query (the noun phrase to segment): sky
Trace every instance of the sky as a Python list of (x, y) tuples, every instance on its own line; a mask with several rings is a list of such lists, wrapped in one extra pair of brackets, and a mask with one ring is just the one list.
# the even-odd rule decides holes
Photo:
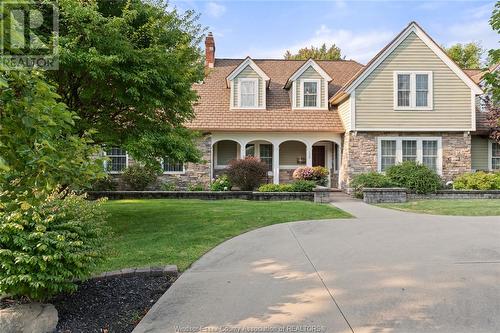
[(488, 23), (495, 1), (364, 1), (342, 0), (320, 1), (249, 1), (171, 0), (171, 4), (181, 11), (191, 9), (200, 14), (199, 22), (215, 35), (216, 58), (243, 58), (247, 56), (254, 58), (282, 58), (286, 50), (296, 51), (300, 48), (308, 46), (334, 43), (340, 47), (346, 58), (366, 63), (411, 21), (417, 21), (440, 45), (449, 46), (456, 43), (480, 42), (484, 49), (498, 48), (499, 36), (491, 28)]

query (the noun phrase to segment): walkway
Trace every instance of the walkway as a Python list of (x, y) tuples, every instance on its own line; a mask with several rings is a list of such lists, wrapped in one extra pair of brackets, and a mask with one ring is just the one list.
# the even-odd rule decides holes
[(246, 332), (250, 331), (265, 332), (389, 332), (500, 332), (500, 217), (448, 217), (406, 213), (370, 206), (356, 200), (343, 199), (334, 204), (355, 215), (357, 219), (296, 222), (271, 226), (247, 233), (225, 242), (205, 255), (180, 277), (144, 318), (134, 332)]

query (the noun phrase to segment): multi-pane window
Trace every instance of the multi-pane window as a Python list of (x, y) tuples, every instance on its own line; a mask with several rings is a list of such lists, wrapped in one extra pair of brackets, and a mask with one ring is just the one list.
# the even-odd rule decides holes
[(493, 170), (500, 170), (500, 144), (498, 143), (492, 142), (491, 145), (492, 156), (491, 157), (491, 165)]
[(437, 171), (438, 148), (438, 142), (435, 140), (423, 140), (422, 143), (422, 164), (426, 165), (428, 167), (432, 170)]
[(380, 137), (378, 140), (378, 171), (383, 172), (390, 166), (407, 161), (413, 161), (425, 165), (440, 174), (442, 166), (441, 138), (437, 137)]
[(258, 79), (240, 79), (240, 107), (246, 108), (257, 107), (257, 91)]
[(394, 107), (397, 109), (421, 109), (428, 110), (432, 109), (432, 72), (395, 72), (394, 79), (395, 80), (394, 85), (395, 92), (394, 97)]
[(428, 74), (416, 74), (416, 106), (419, 107), (424, 107), (428, 106)]
[(245, 148), (245, 156), (249, 156), (254, 157), (255, 155), (255, 144), (247, 144)]
[(319, 92), (318, 81), (304, 81), (303, 84), (303, 106), (306, 107), (318, 107), (318, 96)]
[(183, 162), (173, 160), (173, 159), (168, 158), (164, 158), (162, 162), (162, 168), (164, 173), (179, 173), (184, 172), (184, 167)]
[(391, 166), (396, 164), (396, 147), (397, 143), (396, 140), (381, 140), (381, 171), (384, 171)]
[(417, 141), (415, 140), (403, 140), (402, 143), (402, 161), (417, 161)]
[(273, 170), (272, 169), (273, 147), (272, 144), (260, 144), (259, 148), (260, 150), (260, 156), (259, 156), (261, 161), (267, 164), (269, 170)]
[(398, 80), (397, 87), (397, 105), (401, 107), (409, 107), (410, 105), (410, 95), (411, 91), (410, 80), (410, 75), (408, 74), (398, 74), (397, 76)]
[(127, 166), (127, 154), (125, 150), (117, 147), (113, 147), (106, 150), (106, 155), (108, 159), (105, 163), (105, 167), (106, 171), (112, 173), (116, 173), (123, 172)]

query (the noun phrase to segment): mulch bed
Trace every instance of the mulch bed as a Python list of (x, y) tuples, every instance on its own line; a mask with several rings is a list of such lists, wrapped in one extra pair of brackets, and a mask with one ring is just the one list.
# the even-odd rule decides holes
[(72, 294), (61, 295), (49, 301), (57, 308), (59, 316), (59, 322), (57, 328), (58, 333), (130, 333), (151, 307), (171, 285), (174, 279), (167, 276), (137, 276), (126, 277), (121, 276), (98, 279), (93, 279), (80, 283), (78, 290)]

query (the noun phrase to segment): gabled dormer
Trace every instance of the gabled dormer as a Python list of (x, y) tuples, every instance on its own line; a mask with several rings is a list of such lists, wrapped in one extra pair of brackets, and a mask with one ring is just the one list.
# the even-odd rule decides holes
[(312, 59), (308, 59), (287, 81), (284, 88), (291, 90), (291, 101), (292, 109), (303, 109), (324, 110), (328, 110), (328, 83), (333, 79)]
[(266, 109), (266, 94), (267, 88), (270, 82), (270, 78), (260, 69), (250, 57), (247, 57), (236, 69), (231, 72), (227, 78), (227, 87), (231, 89), (230, 96), (230, 109)]

